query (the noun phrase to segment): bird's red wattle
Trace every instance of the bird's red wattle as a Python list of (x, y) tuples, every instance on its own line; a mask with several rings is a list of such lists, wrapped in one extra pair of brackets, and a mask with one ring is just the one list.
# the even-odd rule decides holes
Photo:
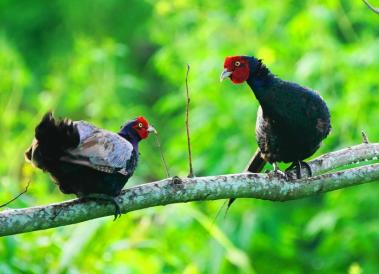
[(242, 67), (237, 70), (234, 71), (230, 77), (231, 81), (236, 84), (240, 84), (246, 81), (249, 77), (249, 69), (246, 65), (246, 67)]
[(142, 128), (143, 129), (137, 130), (137, 132), (141, 139), (144, 139), (148, 137), (148, 131), (146, 129)]

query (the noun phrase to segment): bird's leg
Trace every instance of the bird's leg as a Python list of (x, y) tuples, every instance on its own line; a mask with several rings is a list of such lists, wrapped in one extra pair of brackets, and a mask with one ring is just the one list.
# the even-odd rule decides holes
[(82, 196), (82, 198), (87, 199), (98, 201), (99, 200), (111, 202), (114, 206), (115, 207), (114, 218), (113, 222), (114, 221), (122, 215), (121, 211), (121, 207), (119, 203), (116, 201), (115, 197), (109, 195), (98, 193), (91, 193), (93, 194), (89, 194)]
[(287, 181), (288, 177), (287, 174), (280, 170), (277, 163), (275, 162), (273, 163), (272, 164), (274, 169), (273, 172), (277, 174), (282, 177), (284, 177)]

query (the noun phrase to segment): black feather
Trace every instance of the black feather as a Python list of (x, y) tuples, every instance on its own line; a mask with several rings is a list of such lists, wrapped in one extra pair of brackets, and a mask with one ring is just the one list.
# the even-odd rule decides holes
[[(41, 121), (37, 126), (35, 130), (35, 139), (32, 145), (25, 153), (26, 159), (30, 161), (39, 168), (49, 173), (58, 186), (61, 191), (66, 194), (74, 194), (80, 197), (90, 194), (104, 194), (112, 196), (117, 196), (130, 177), (132, 176), (137, 165), (138, 157), (137, 151), (133, 150), (131, 156), (125, 164), (125, 168), (128, 174), (124, 174), (117, 172), (104, 172), (84, 165), (62, 161), (62, 156), (67, 155), (67, 150), (72, 149), (77, 147), (80, 141), (79, 133), (77, 128), (71, 120), (67, 119), (55, 119), (50, 111), (43, 116)], [(134, 134), (130, 133), (128, 136), (129, 140)], [(140, 138), (135, 142), (137, 147)]]
[(270, 163), (279, 162), (291, 162), (302, 161), (314, 154), (319, 147), (322, 141), (329, 133), (331, 129), (330, 116), (329, 110), (325, 102), (318, 93), (310, 89), (291, 82), (282, 80), (272, 74), (261, 61), (253, 57), (244, 57), (249, 59), (250, 67), (250, 75), (247, 82), (253, 91), (261, 106), (261, 108), (258, 112), (256, 127), (256, 132), (258, 144), (263, 158)]

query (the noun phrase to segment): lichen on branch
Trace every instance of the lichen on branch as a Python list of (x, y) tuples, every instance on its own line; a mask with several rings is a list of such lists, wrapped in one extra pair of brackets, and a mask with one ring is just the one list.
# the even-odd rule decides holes
[[(332, 170), (362, 161), (379, 159), (379, 143), (362, 144), (325, 154), (309, 162), (315, 176), (296, 180), (287, 180), (272, 173), (247, 173), (188, 178), (170, 178), (133, 187), (123, 190), (122, 194), (116, 198), (122, 207), (122, 212), (125, 213), (155, 206), (193, 201), (200, 201), (233, 198), (252, 198), (276, 201), (285, 201), (307, 197), (334, 190), (379, 180), (379, 163), (370, 164), (334, 172)], [(114, 215), (114, 206), (105, 202), (98, 202), (75, 199), (65, 202), (28, 208), (5, 210), (0, 213), (0, 236), (29, 232), (73, 224), (100, 217)]]

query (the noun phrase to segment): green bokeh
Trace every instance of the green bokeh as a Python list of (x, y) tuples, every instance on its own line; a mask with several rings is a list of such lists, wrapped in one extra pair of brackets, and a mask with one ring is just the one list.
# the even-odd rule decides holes
[[(21, 191), (30, 179), (32, 183), (28, 192), (10, 206), (16, 208), (47, 204), (71, 198), (60, 193), (47, 175), (25, 163), (22, 154), (33, 138), (34, 127), (45, 111), (53, 109), (57, 115), (87, 120), (110, 130), (117, 130), (124, 121), (142, 114), (160, 131), (162, 144), (171, 174), (182, 176), (187, 175), (187, 154), (184, 121), (186, 64), (190, 64), (191, 125), (195, 172), (198, 176), (240, 172), (256, 147), (254, 132), (257, 103), (248, 86), (218, 81), (225, 55), (253, 54), (263, 60), (273, 72), (284, 79), (292, 80), (320, 91), (332, 111), (333, 131), (316, 155), (361, 142), (360, 131), (364, 129), (372, 141), (379, 141), (379, 16), (370, 11), (361, 1), (351, 0), (302, 1), (284, 0), (278, 1), (144, 0), (20, 1), (0, 0), (0, 199), (5, 202)], [(214, 219), (223, 201), (189, 203), (142, 210), (125, 215), (115, 223), (110, 217), (65, 227), (0, 238), (0, 273), (314, 273), (345, 273), (354, 274), (379, 272), (379, 185), (369, 184), (297, 201), (278, 203), (241, 198), (234, 204), (226, 218)], [(155, 141), (151, 138), (141, 144), (141, 162), (129, 185), (162, 179), (165, 175)]]

